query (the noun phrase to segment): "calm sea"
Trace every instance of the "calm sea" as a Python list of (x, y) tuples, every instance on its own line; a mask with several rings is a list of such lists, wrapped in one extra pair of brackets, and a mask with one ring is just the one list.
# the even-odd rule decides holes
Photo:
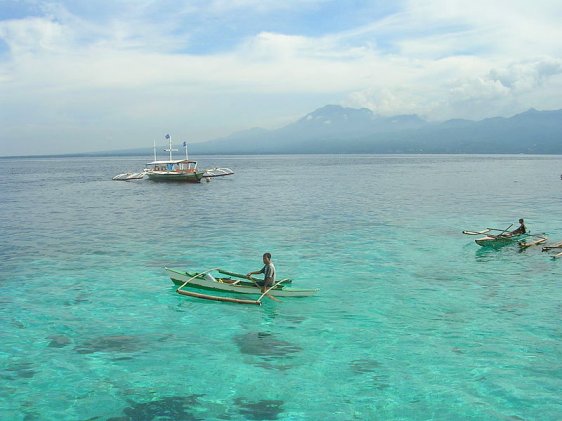
[[(149, 158), (0, 159), (0, 420), (562, 420), (562, 263), (536, 247), (521, 252), (516, 245), (488, 251), (460, 232), (464, 229), (505, 228), (522, 216), (533, 233), (546, 232), (552, 241), (562, 241), (562, 156), (454, 156), (309, 155), (303, 156), (199, 156), (200, 167), (225, 166), (234, 169), (236, 175), (198, 184), (111, 181), (117, 173), (141, 169)], [(200, 270), (217, 267), (243, 273), (261, 268), (261, 254), (271, 251), (279, 277), (292, 277), (295, 286), (321, 289), (317, 297), (265, 301), (262, 307), (205, 301), (178, 295), (163, 266)]]

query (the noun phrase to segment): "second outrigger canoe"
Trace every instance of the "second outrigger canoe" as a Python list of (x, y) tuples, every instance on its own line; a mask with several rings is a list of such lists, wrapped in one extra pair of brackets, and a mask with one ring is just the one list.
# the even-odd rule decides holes
[[(490, 247), (497, 248), (517, 242), (521, 248), (526, 248), (544, 243), (547, 239), (544, 233), (542, 234), (533, 235), (529, 233), (519, 234), (514, 234), (507, 231), (511, 226), (504, 230), (493, 228), (489, 228), (479, 231), (471, 231), (467, 230), (463, 231), (463, 234), (470, 235), (483, 235), (485, 236), (475, 240), (475, 243), (483, 247)], [(491, 231), (497, 231), (501, 233), (496, 235), (490, 234)]]
[[(190, 272), (166, 267), (165, 270), (170, 277), (173, 283), (180, 286), (177, 291), (180, 294), (193, 296), (199, 298), (213, 299), (220, 301), (230, 301), (255, 304), (259, 304), (259, 302), (264, 295), (259, 287), (255, 284), (255, 280), (244, 275), (216, 268), (202, 272)], [(306, 289), (296, 288), (288, 286), (292, 281), (287, 278), (276, 283), (272, 288), (267, 291), (267, 295), (275, 297), (304, 297), (311, 296), (317, 293), (320, 289)], [(182, 289), (184, 286), (193, 289), (212, 291), (218, 291), (246, 295), (251, 295), (260, 297), (257, 301), (251, 300), (239, 300), (194, 293), (189, 293)], [(214, 272), (216, 276), (211, 275)]]

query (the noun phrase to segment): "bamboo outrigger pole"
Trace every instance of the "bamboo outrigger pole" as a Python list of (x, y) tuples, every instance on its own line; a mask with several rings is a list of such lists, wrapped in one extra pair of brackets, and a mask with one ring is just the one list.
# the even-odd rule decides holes
[(537, 239), (528, 242), (524, 240), (518, 242), (520, 247), (522, 248), (526, 248), (537, 245), (541, 244), (547, 241), (547, 238), (545, 237), (537, 237)]
[(261, 302), (257, 300), (248, 300), (217, 296), (202, 294), (194, 292), (181, 290), (178, 289), (177, 291), (179, 294), (198, 298), (217, 301), (230, 302), (242, 304), (248, 304), (261, 305)]
[(267, 295), (270, 299), (271, 298), (273, 297), (269, 295), (268, 292), (276, 287), (283, 282), (290, 280), (287, 278), (276, 283), (269, 288), (259, 297), (257, 301), (260, 302), (261, 302), (262, 298)]

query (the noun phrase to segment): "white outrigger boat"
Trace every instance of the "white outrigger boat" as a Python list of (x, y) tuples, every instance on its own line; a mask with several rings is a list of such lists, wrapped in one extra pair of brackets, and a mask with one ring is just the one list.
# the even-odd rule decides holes
[(197, 170), (197, 162), (188, 160), (164, 160), (162, 161), (155, 161), (148, 163), (145, 173), (150, 180), (157, 181), (173, 181), (192, 182), (196, 183), (200, 182), (206, 172)]
[(172, 156), (172, 152), (178, 149), (172, 149), (172, 141), (171, 137), (168, 133), (165, 137), (169, 142), (169, 146), (166, 150), (169, 154), (169, 160), (156, 160), (156, 151), (155, 154), (154, 161), (147, 163), (147, 166), (144, 171), (148, 178), (155, 181), (174, 181), (193, 182), (197, 183), (200, 182), (204, 175), (205, 171), (199, 171), (197, 168), (197, 162), (188, 159), (187, 145), (184, 141), (183, 144), (185, 148), (185, 159), (173, 160)]
[(147, 163), (143, 171), (135, 173), (130, 172), (119, 174), (112, 179), (128, 181), (130, 180), (143, 179), (146, 175), (150, 180), (157, 181), (189, 182), (198, 183), (204, 178), (209, 182), (211, 178), (223, 176), (233, 175), (234, 171), (229, 168), (211, 168), (200, 171), (197, 167), (197, 162), (188, 158), (187, 143), (183, 142), (185, 150), (185, 159), (173, 159), (172, 152), (179, 150), (173, 149), (171, 136), (168, 133), (165, 137), (169, 143), (168, 149), (164, 150), (169, 153), (169, 160), (157, 160), (156, 155), (156, 145), (154, 142), (154, 161)]
[[(232, 302), (244, 304), (255, 304), (260, 305), (264, 296), (275, 297), (306, 297), (311, 296), (317, 293), (320, 289), (304, 289), (289, 287), (285, 286), (293, 281), (289, 279), (283, 279), (279, 281), (262, 293), (261, 288), (255, 283), (256, 279), (245, 275), (227, 271), (217, 268), (210, 269), (203, 272), (190, 272), (165, 267), (165, 269), (174, 284), (180, 285), (176, 292), (183, 295), (211, 300)], [(232, 293), (260, 297), (252, 300), (211, 295), (183, 290), (184, 286), (193, 289)], [(211, 272), (216, 272), (217, 276), (213, 276)]]

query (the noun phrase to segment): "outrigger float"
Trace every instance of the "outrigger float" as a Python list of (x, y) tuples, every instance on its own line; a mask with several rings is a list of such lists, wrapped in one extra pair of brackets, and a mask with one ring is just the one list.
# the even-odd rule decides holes
[(561, 242), (553, 243), (554, 244), (544, 246), (542, 249), (543, 252), (557, 251), (557, 253), (551, 256), (553, 259), (562, 258), (562, 251), (558, 251), (562, 248), (562, 240)]
[(112, 178), (113, 180), (126, 181), (134, 180), (143, 179), (145, 175), (145, 174), (144, 170), (143, 172), (135, 173), (132, 172), (124, 173), (117, 175)]
[[(461, 232), (466, 235), (483, 235), (485, 236), (475, 240), (476, 244), (483, 247), (488, 247), (499, 248), (516, 242), (522, 249), (542, 244), (548, 240), (545, 234), (539, 234), (533, 235), (528, 233), (522, 234), (512, 234), (508, 232), (512, 225), (505, 229), (488, 228), (478, 231), (465, 230)], [(499, 232), (499, 234), (491, 234), (492, 231)]]
[[(176, 291), (179, 294), (196, 298), (218, 301), (246, 304), (261, 305), (262, 299), (266, 296), (274, 300), (279, 301), (276, 297), (304, 297), (311, 296), (317, 293), (320, 289), (304, 289), (289, 287), (285, 285), (292, 283), (291, 279), (283, 279), (277, 282), (263, 292), (260, 287), (256, 285), (256, 279), (249, 276), (228, 271), (217, 268), (209, 269), (202, 272), (190, 272), (165, 267), (165, 269), (174, 284), (179, 286)], [(246, 299), (207, 294), (184, 290), (185, 286), (193, 289), (231, 293), (249, 296), (257, 296), (257, 299)], [(210, 273), (217, 272), (216, 278)]]

